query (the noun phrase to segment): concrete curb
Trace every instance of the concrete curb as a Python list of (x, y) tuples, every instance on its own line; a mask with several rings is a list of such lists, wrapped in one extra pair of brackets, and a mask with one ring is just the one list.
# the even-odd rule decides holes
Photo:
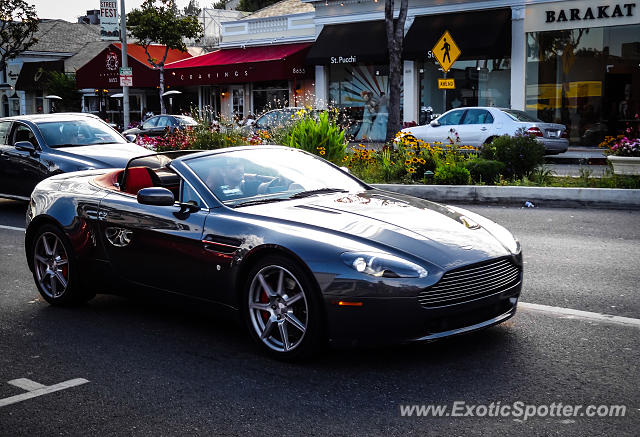
[(580, 207), (630, 209), (640, 209), (640, 189), (571, 188), (553, 187), (488, 186), (423, 185), (379, 184), (371, 184), (376, 188), (410, 195), (438, 202), (451, 203), (478, 203), (516, 205), (522, 205), (528, 200), (536, 206), (553, 207)]

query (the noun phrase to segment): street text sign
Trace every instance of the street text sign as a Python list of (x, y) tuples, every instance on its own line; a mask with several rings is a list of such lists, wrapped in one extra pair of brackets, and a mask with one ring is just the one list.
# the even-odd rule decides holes
[(120, 75), (120, 86), (133, 86), (132, 75), (132, 68), (130, 67), (122, 67), (119, 69)]
[(438, 79), (438, 88), (441, 89), (455, 89), (455, 80), (452, 78), (448, 78), (446, 79)]
[(120, 29), (118, 17), (118, 0), (100, 0), (100, 32), (102, 40), (120, 40)]

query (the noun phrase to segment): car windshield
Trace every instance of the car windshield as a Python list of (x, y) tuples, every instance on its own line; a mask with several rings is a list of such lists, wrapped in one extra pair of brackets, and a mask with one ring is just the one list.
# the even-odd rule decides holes
[(182, 125), (190, 126), (194, 126), (198, 124), (196, 120), (193, 118), (189, 116), (175, 115), (176, 120)]
[(78, 146), (120, 143), (126, 143), (126, 140), (121, 136), (112, 128), (103, 122), (96, 119), (87, 117), (70, 120), (65, 120), (42, 122), (36, 123), (48, 146), (53, 147)]
[(539, 119), (526, 113), (527, 112), (516, 110), (512, 110), (508, 109), (510, 110), (502, 110), (502, 111), (515, 121), (526, 122), (542, 122)]
[(216, 197), (227, 206), (237, 207), (259, 203), (273, 202), (309, 196), (318, 196), (338, 192), (358, 192), (367, 188), (355, 179), (323, 160), (295, 149), (257, 147), (253, 149), (248, 149), (229, 151), (212, 155), (185, 159), (184, 163), (205, 183)]

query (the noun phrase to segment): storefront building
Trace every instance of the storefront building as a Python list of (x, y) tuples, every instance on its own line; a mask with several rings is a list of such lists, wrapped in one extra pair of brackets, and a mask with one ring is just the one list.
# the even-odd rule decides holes
[[(425, 123), (428, 113), (437, 114), (459, 106), (512, 106), (512, 53), (514, 17), (524, 17), (523, 6), (514, 14), (511, 2), (480, 1), (452, 2), (447, 3), (425, 0), (410, 1), (405, 28), (402, 83), (400, 92), (402, 120), (406, 122)], [(316, 77), (316, 102), (318, 106), (335, 105), (349, 114), (354, 121), (351, 132), (357, 140), (383, 141), (386, 133), (389, 88), (387, 39), (384, 18), (384, 2), (334, 1), (313, 2), (316, 10), (317, 40), (310, 52), (308, 62), (315, 65)], [(434, 45), (447, 29), (463, 52), (446, 77), (455, 79), (456, 89), (445, 93), (437, 87), (437, 81), (444, 76), (432, 52)]]
[(527, 5), (525, 22), (526, 38), (526, 111), (541, 119), (566, 124), (571, 144), (597, 145), (606, 135), (618, 135), (631, 126), (639, 128), (637, 115), (640, 111), (640, 3), (632, 1), (597, 1), (576, 0)]
[(239, 121), (251, 115), (257, 116), (270, 109), (294, 106), (314, 105), (314, 79), (313, 68), (306, 65), (305, 61), (308, 50), (315, 37), (314, 12), (313, 6), (298, 0), (285, 0), (253, 13), (245, 19), (220, 23), (222, 39), (219, 45), (220, 49), (188, 60), (173, 63), (167, 66), (169, 85), (198, 95), (198, 108), (214, 117)]
[[(405, 121), (425, 123), (427, 112), (438, 113), (460, 106), (510, 106), (511, 33), (511, 8), (432, 15), (413, 15), (421, 11), (410, 6), (406, 27), (403, 56), (404, 70), (401, 93), (401, 109)], [(356, 140), (384, 141), (386, 133), (389, 88), (387, 39), (384, 20), (338, 24), (324, 24), (308, 58), (308, 62), (316, 65), (316, 83), (326, 83), (326, 94), (318, 93), (318, 105), (327, 103), (345, 110), (354, 121), (351, 131)], [(451, 33), (462, 50), (462, 54), (447, 75), (456, 81), (456, 89), (446, 94), (437, 88), (437, 81), (443, 74), (431, 50), (446, 29)], [(317, 4), (321, 12), (351, 7), (353, 11), (363, 9), (361, 2), (345, 6)], [(344, 17), (320, 17), (316, 21), (340, 20)]]
[[(102, 50), (90, 61), (76, 71), (76, 84), (82, 95), (82, 111), (92, 113), (119, 125), (122, 121), (122, 89), (119, 82), (119, 69), (122, 64), (121, 43), (114, 43)], [(143, 115), (147, 112), (159, 113), (160, 109), (159, 82), (159, 71), (153, 68), (149, 63), (143, 47), (133, 44), (127, 44), (128, 66), (132, 68), (133, 86), (129, 88), (130, 96), (130, 118), (133, 122), (141, 120)], [(193, 105), (197, 105), (197, 96), (191, 96), (187, 93), (179, 95), (179, 101), (174, 103), (172, 96), (170, 101), (166, 96), (167, 112), (183, 112)], [(167, 58), (167, 63), (189, 58), (191, 54), (170, 49)], [(148, 48), (150, 54), (157, 59), (162, 59), (165, 50), (164, 46), (153, 45)], [(165, 71), (165, 83), (168, 75)], [(169, 84), (166, 89), (171, 89)]]
[(20, 53), (17, 57), (7, 60), (4, 70), (0, 71), (0, 116), (12, 116), (22, 114), (47, 113), (56, 111), (61, 107), (69, 106), (69, 102), (62, 102), (58, 99), (52, 97), (47, 88), (51, 72), (70, 73), (66, 68), (67, 60), (75, 55), (89, 44), (100, 40), (99, 26), (76, 23), (70, 23), (63, 20), (55, 20), (42, 19), (34, 36), (38, 41), (27, 50)]
[(258, 114), (273, 108), (304, 104), (304, 95), (312, 85), (311, 70), (306, 67), (304, 62), (310, 43), (293, 43), (289, 44), (224, 49), (167, 65), (167, 83), (176, 88), (198, 93), (200, 108), (211, 111), (215, 117), (240, 120), (246, 117), (249, 113)]

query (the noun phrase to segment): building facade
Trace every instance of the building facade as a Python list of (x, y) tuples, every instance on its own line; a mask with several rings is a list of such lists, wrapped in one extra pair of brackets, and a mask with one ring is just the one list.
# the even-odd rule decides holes
[(178, 89), (197, 94), (200, 108), (209, 110), (219, 117), (227, 119), (242, 119), (251, 114), (258, 114), (272, 108), (288, 106), (312, 105), (314, 101), (314, 69), (307, 64), (306, 55), (315, 37), (314, 10), (312, 5), (296, 0), (285, 0), (254, 13), (244, 19), (222, 23), (222, 39), (219, 50), (188, 60), (173, 63), (167, 66), (169, 73), (168, 83)]
[[(570, 1), (552, 1), (546, 0), (464, 1), (410, 0), (406, 24), (403, 56), (402, 111), (404, 121), (424, 123), (428, 109), (437, 114), (459, 106), (498, 106), (524, 110), (546, 121), (560, 122), (568, 126), (572, 143), (595, 145), (606, 134), (615, 134), (634, 120), (639, 108), (640, 86), (639, 82), (640, 16), (635, 2), (574, 0)], [(314, 65), (316, 105), (321, 107), (329, 104), (341, 107), (368, 128), (381, 112), (381, 124), (386, 123), (385, 105), (388, 94), (388, 55), (384, 22), (384, 2), (353, 0), (304, 0), (314, 5), (317, 37), (307, 60)], [(446, 91), (437, 88), (437, 79), (445, 77), (434, 56), (433, 48), (447, 29), (462, 53), (446, 76), (455, 79), (455, 89)], [(383, 133), (382, 125), (373, 132)]]
[(15, 58), (8, 61), (4, 72), (2, 72), (3, 80), (0, 86), (0, 116), (39, 113), (46, 113), (56, 110), (56, 99), (47, 98), (47, 84), (49, 72), (68, 72), (65, 64), (68, 59), (72, 57), (86, 46), (100, 40), (98, 26), (88, 24), (70, 23), (63, 20), (41, 20), (34, 36), (38, 39), (38, 42)]

